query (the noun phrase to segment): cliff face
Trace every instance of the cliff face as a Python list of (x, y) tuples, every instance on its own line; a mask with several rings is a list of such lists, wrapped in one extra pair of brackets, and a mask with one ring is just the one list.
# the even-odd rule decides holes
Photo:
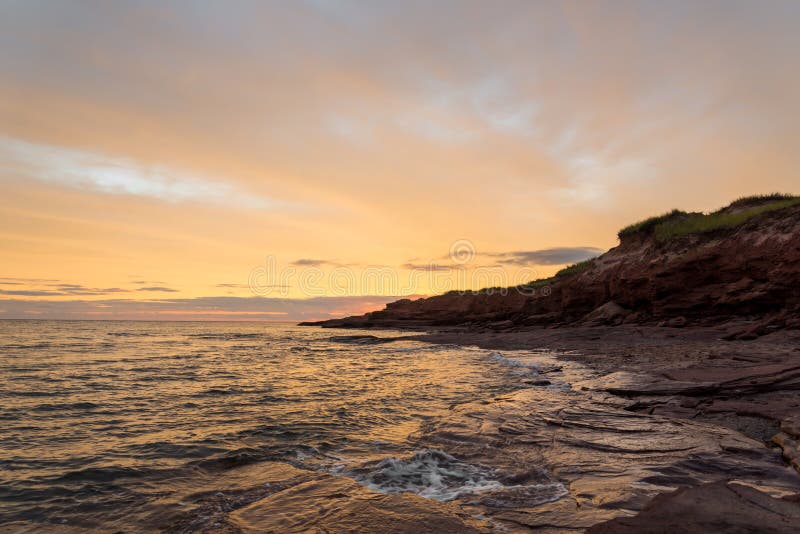
[(718, 324), (734, 318), (757, 319), (750, 336), (785, 327), (800, 327), (800, 204), (762, 213), (736, 226), (660, 239), (650, 229), (624, 234), (619, 245), (593, 261), (581, 272), (556, 277), (541, 284), (534, 294), (524, 294), (512, 288), (507, 294), (493, 293), (449, 294), (411, 301), (407, 299), (391, 303), (383, 310), (360, 316), (315, 323), (332, 327), (420, 327), (459, 325), (505, 330), (538, 325), (548, 326), (635, 323), (673, 326)]

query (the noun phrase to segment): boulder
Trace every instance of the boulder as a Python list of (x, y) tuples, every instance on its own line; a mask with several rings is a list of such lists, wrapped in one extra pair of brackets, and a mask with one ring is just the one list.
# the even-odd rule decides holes
[(609, 301), (592, 311), (583, 318), (583, 323), (590, 326), (597, 325), (602, 325), (619, 324), (631, 312), (613, 301)]

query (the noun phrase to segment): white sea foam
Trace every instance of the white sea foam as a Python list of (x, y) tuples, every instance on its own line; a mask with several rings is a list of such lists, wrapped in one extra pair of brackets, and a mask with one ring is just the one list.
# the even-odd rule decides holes
[(485, 494), (494, 507), (503, 507), (502, 503), (508, 500), (517, 501), (524, 496), (527, 503), (541, 503), (559, 499), (568, 492), (561, 483), (553, 483), (522, 485), (515, 484), (509, 485), (504, 484), (493, 469), (463, 462), (440, 450), (430, 449), (422, 449), (409, 458), (401, 459), (392, 457), (382, 460), (371, 470), (354, 477), (360, 482), (373, 490), (388, 493), (411, 492), (427, 498), (443, 501), (450, 501), (461, 496)]
[(442, 451), (433, 449), (422, 449), (406, 460), (392, 457), (387, 458), (378, 463), (373, 470), (366, 474), (356, 477), (360, 482), (374, 490), (386, 493), (412, 492), (428, 498), (444, 501), (452, 500), (463, 494), (470, 494), (503, 487), (502, 482), (492, 479), (490, 470), (462, 462)]
[(518, 368), (528, 374), (537, 374), (540, 369), (536, 362), (525, 361), (518, 359), (509, 358), (498, 352), (493, 352), (489, 354), (489, 358), (506, 366)]

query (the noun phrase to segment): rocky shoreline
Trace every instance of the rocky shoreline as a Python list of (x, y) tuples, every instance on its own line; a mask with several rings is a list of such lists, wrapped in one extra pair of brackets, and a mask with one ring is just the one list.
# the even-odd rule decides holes
[[(780, 331), (748, 342), (721, 340), (722, 328), (586, 327), (560, 329), (542, 328), (510, 333), (448, 329), (417, 334), (361, 331), (331, 332), (330, 341), (365, 346), (417, 342), (459, 346), (491, 363), (510, 385), (453, 405), (440, 415), (424, 419), (406, 439), (402, 449), (348, 462), (340, 459), (319, 469), (286, 456), (252, 463), (244, 459), (208, 476), (207, 487), (192, 483), (190, 493), (174, 498), (193, 505), (167, 528), (173, 532), (323, 532), (464, 533), (615, 533), (796, 532), (800, 515), (800, 474), (790, 464), (800, 390), (796, 368), (800, 332)], [(441, 501), (407, 487), (427, 488), (444, 480), (456, 492)], [(400, 477), (401, 489), (386, 492), (383, 477)]]
[[(362, 315), (301, 324), (327, 327), (424, 329), (459, 326), (471, 331), (484, 330), (511, 332), (539, 327), (567, 327), (632, 325), (677, 327), (726, 325), (725, 339), (747, 340), (785, 329), (800, 329), (800, 199), (776, 202), (770, 196), (739, 200), (709, 215), (674, 212), (636, 224), (619, 233), (620, 244), (599, 257), (565, 268), (552, 277), (509, 288), (487, 288), (476, 291), (456, 291), (417, 300), (405, 299), (387, 304), (387, 308)], [(679, 233), (668, 238), (662, 237), (665, 231), (677, 232), (685, 224), (718, 224), (702, 231)], [(736, 222), (726, 226), (719, 221)]]
[[(783, 330), (748, 341), (723, 340), (729, 327), (683, 328), (620, 326), (615, 327), (544, 328), (505, 333), (452, 329), (415, 336), (419, 341), (476, 346), (493, 350), (518, 350), (547, 349), (557, 351), (562, 361), (578, 363), (595, 372), (591, 379), (572, 384), (573, 388), (588, 394), (596, 406), (584, 406), (583, 411), (607, 410), (609, 401), (616, 406), (596, 420), (587, 423), (579, 410), (574, 413), (572, 425), (585, 425), (585, 439), (609, 443), (603, 429), (609, 425), (642, 424), (640, 420), (620, 419), (620, 412), (646, 415), (676, 426), (672, 431), (691, 441), (710, 428), (729, 429), (732, 433), (719, 436), (717, 444), (701, 446), (706, 456), (716, 449), (721, 456), (698, 458), (698, 443), (690, 443), (684, 451), (671, 450), (676, 459), (674, 465), (653, 467), (656, 472), (675, 472), (675, 465), (684, 463), (681, 474), (659, 481), (665, 492), (650, 501), (638, 501), (629, 495), (610, 507), (627, 519), (609, 519), (601, 513), (587, 514), (585, 504), (574, 509), (577, 524), (566, 521), (567, 514), (556, 513), (559, 519), (550, 523), (555, 531), (594, 526), (591, 532), (666, 532), (670, 531), (705, 532), (715, 523), (719, 532), (750, 528), (759, 532), (795, 532), (798, 525), (800, 492), (772, 496), (749, 487), (743, 490), (738, 485), (744, 473), (761, 472), (763, 485), (769, 486), (772, 478), (800, 482), (798, 455), (800, 428), (800, 332)], [(518, 420), (505, 420), (524, 441), (536, 440), (537, 432), (547, 433), (521, 414)], [(616, 473), (595, 488), (597, 498), (606, 499), (614, 492)], [(652, 466), (645, 453), (638, 459), (632, 453), (629, 468)], [(784, 467), (765, 468), (763, 462), (769, 457), (783, 458)], [(741, 511), (733, 516), (726, 513), (732, 505)], [(697, 471), (711, 474), (704, 480), (696, 475)], [(587, 473), (599, 467), (597, 460), (591, 469), (583, 465)], [(650, 438), (660, 442), (666, 438), (655, 434)], [(609, 457), (626, 452), (617, 448)], [(705, 503), (693, 508), (686, 503)], [(542, 411), (540, 402), (532, 410)], [(692, 424), (681, 427), (680, 420)], [(734, 445), (724, 440), (740, 440)], [(537, 516), (549, 514), (540, 509)], [(667, 488), (680, 490), (672, 494)], [(528, 525), (538, 531), (540, 526)]]
[[(408, 438), (409, 454), (375, 458), (338, 470), (311, 470), (282, 461), (260, 462), (227, 470), (210, 484), (214, 491), (196, 493), (181, 500), (199, 504), (185, 519), (173, 525), (172, 531), (255, 532), (269, 531), (306, 532), (310, 524), (324, 532), (464, 533), (615, 533), (796, 532), (800, 519), (800, 474), (790, 464), (800, 396), (797, 366), (800, 332), (780, 331), (749, 342), (721, 340), (722, 328), (586, 327), (561, 329), (539, 329), (509, 333), (449, 329), (396, 337), (387, 331), (332, 333), (331, 341), (366, 345), (412, 341), (469, 347), (510, 369), (511, 380), (520, 386), (451, 406), (445, 414), (426, 420)], [(471, 472), (486, 475), (479, 491), (466, 490), (443, 502), (411, 491), (377, 492), (358, 473), (382, 476), (382, 468), (404, 476), (424, 487), (432, 477), (456, 477), (465, 488), (476, 482)]]
[(797, 532), (800, 488), (800, 197), (775, 194), (744, 198), (712, 213), (688, 213), (678, 210), (631, 225), (618, 233), (620, 244), (599, 257), (563, 269), (552, 277), (513, 287), (451, 292), (417, 300), (403, 299), (364, 315), (304, 324), (332, 328), (419, 330), (418, 341), (472, 346), (501, 351), (554, 351), (563, 363), (569, 390), (559, 399), (548, 395), (549, 377), (538, 377), (508, 403), (501, 401), (453, 410), (452, 419), (422, 434), (425, 445), (471, 454), (475, 447), (485, 448), (478, 461), (503, 462), (502, 457), (527, 459), (531, 465), (548, 465), (558, 479), (569, 483), (569, 497), (528, 510), (500, 511), (486, 505), (480, 513), (537, 531), (591, 530), (595, 532)]

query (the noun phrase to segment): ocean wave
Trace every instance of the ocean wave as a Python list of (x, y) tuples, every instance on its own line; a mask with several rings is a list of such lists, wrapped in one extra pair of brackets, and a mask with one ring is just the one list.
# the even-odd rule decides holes
[(127, 332), (121, 331), (123, 332), (108, 332), (107, 335), (117, 337), (153, 337), (158, 334), (151, 332)]
[(530, 507), (560, 499), (569, 493), (563, 484), (551, 480), (543, 470), (536, 470), (534, 476), (530, 472), (509, 476), (489, 467), (466, 463), (438, 449), (421, 449), (408, 458), (400, 459), (393, 457), (385, 458), (375, 465), (350, 472), (350, 476), (371, 489), (384, 493), (398, 493), (409, 492), (439, 501), (451, 501), (458, 498), (466, 502), (498, 508), (511, 508)]
[(206, 333), (188, 334), (187, 337), (211, 340), (225, 340), (248, 339), (255, 339), (265, 337), (265, 334), (259, 333), (243, 333), (228, 332), (224, 333)]
[(538, 373), (540, 369), (537, 363), (524, 361), (506, 357), (501, 352), (493, 352), (489, 354), (489, 359), (510, 367), (518, 368), (528, 373)]
[(135, 444), (127, 447), (126, 451), (134, 453), (139, 457), (158, 458), (162, 458), (166, 457), (184, 459), (191, 458), (206, 458), (216, 454), (224, 453), (222, 446), (212, 444), (190, 443), (177, 443), (165, 441), (156, 441), (154, 442)]
[(319, 449), (313, 446), (300, 444), (273, 444), (259, 447), (244, 447), (215, 454), (205, 458), (191, 461), (186, 465), (198, 467), (209, 472), (223, 471), (265, 461), (282, 461), (301, 468), (305, 460), (326, 456)]
[(101, 407), (100, 405), (90, 402), (76, 402), (72, 403), (48, 403), (40, 404), (31, 408), (32, 411), (45, 412), (58, 411), (77, 410), (81, 411), (88, 410), (93, 410)]
[(38, 349), (49, 348), (53, 347), (53, 344), (49, 342), (40, 342), (38, 343), (12, 343), (4, 344), (0, 345), (0, 350), (25, 349)]
[(108, 482), (123, 478), (139, 478), (147, 476), (160, 470), (154, 469), (148, 469), (125, 466), (107, 466), (105, 467), (88, 467), (72, 471), (68, 471), (52, 479), (52, 483), (79, 482)]
[(383, 344), (397, 341), (401, 338), (394, 337), (384, 338), (372, 335), (343, 335), (339, 336), (332, 336), (327, 339), (331, 342), (350, 344), (367, 345)]

